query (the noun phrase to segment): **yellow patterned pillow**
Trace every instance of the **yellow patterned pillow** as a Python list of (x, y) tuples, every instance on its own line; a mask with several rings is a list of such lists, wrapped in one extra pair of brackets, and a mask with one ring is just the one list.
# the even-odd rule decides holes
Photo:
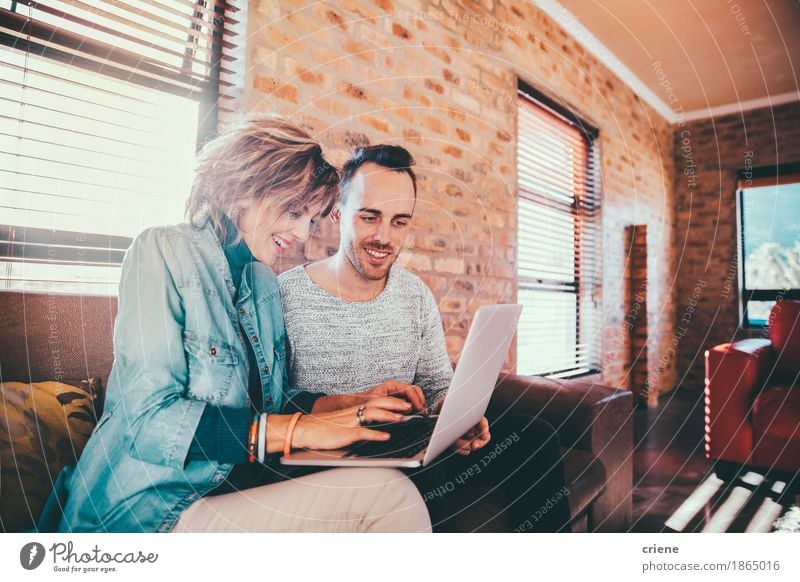
[(12, 382), (0, 383), (0, 529), (7, 532), (27, 530), (33, 527), (51, 491), (58, 474), (63, 466), (76, 463), (96, 423), (93, 401), (102, 390), (99, 381), (92, 379), (87, 381), (26, 383)]

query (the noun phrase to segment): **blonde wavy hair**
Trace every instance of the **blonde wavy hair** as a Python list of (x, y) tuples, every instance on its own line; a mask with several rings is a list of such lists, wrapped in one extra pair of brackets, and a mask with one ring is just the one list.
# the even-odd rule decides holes
[(198, 229), (210, 220), (221, 241), (227, 239), (230, 222), (237, 226), (242, 213), (255, 203), (263, 201), (282, 212), (300, 209), (322, 201), (322, 215), (327, 217), (337, 200), (339, 173), (324, 157), (321, 146), (306, 131), (291, 123), (278, 118), (260, 115), (247, 118), (234, 127), (207, 143), (197, 158), (194, 183), (186, 207), (186, 216), (189, 223)]

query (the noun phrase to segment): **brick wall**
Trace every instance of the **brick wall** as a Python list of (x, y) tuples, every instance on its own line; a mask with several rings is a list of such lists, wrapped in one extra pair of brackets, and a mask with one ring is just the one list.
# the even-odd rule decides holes
[(676, 218), (676, 243), (679, 258), (676, 306), (676, 329), (678, 340), (678, 385), (699, 390), (703, 388), (704, 370), (704, 351), (715, 345), (761, 334), (761, 330), (740, 330), (739, 325), (738, 264), (736, 238), (736, 170), (749, 165), (756, 167), (800, 161), (800, 103), (785, 105), (688, 123), (675, 131), (675, 151), (677, 211)]
[[(246, 72), (238, 109), (276, 112), (304, 123), (323, 143), (332, 161), (341, 162), (353, 146), (381, 142), (404, 144), (416, 156), (420, 178), (420, 202), (404, 263), (424, 279), (440, 300), (450, 354), (456, 359), (475, 309), (481, 304), (515, 300), (516, 210), (515, 204), (516, 84), (518, 77), (564, 104), (599, 128), (603, 184), (603, 268), (602, 331), (604, 383), (625, 387), (629, 386), (629, 337), (625, 326), (626, 264), (625, 225), (646, 224), (648, 241), (650, 369), (655, 370), (659, 353), (674, 334), (675, 314), (670, 292), (674, 277), (672, 128), (562, 29), (525, 0), (458, 2), (450, 0), (390, 0), (305, 3), (250, 0), (247, 11)], [(305, 251), (310, 258), (320, 258), (336, 249), (336, 235), (327, 224)], [(650, 401), (674, 384), (674, 365), (672, 361), (650, 380)], [(292, 265), (304, 259), (293, 256)]]

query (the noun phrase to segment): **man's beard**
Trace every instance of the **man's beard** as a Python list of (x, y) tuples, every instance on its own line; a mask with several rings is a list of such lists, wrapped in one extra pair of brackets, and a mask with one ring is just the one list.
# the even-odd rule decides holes
[[(386, 245), (366, 244), (368, 245), (350, 246), (346, 255), (357, 272), (362, 278), (373, 281), (379, 281), (387, 278), (390, 270), (397, 257), (391, 245)], [(370, 264), (368, 255), (366, 249), (389, 254), (386, 258), (385, 264), (378, 266)]]

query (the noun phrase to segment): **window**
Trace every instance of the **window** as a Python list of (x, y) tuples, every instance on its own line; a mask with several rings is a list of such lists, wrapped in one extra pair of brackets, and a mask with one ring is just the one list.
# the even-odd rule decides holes
[(215, 129), (230, 65), (232, 6), (224, 0), (81, 0), (53, 0), (46, 3), (0, 1), (0, 98), (0, 290), (17, 290), (115, 294), (124, 252), (139, 232), (149, 226), (182, 222), (185, 201), (190, 189), (196, 148)]
[(771, 309), (777, 300), (800, 300), (800, 163), (775, 167), (740, 170), (737, 192), (739, 245), (740, 309), (745, 326), (755, 327), (767, 324)]
[(517, 371), (521, 374), (567, 377), (599, 370), (600, 338), (599, 331), (600, 290), (598, 174), (598, 154), (594, 142), (598, 133), (570, 113), (522, 83), (519, 90), (518, 112), (518, 301), (523, 307), (517, 339)]

